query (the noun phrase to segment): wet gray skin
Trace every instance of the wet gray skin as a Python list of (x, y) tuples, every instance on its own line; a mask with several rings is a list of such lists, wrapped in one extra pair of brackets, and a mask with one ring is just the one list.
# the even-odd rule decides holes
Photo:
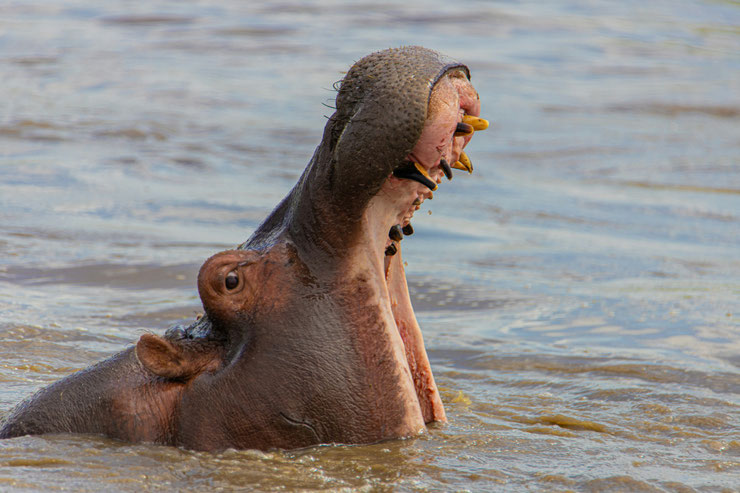
[[(15, 409), (0, 432), (0, 437), (66, 432), (97, 433), (129, 441), (145, 441), (208, 450), (231, 448), (295, 448), (321, 443), (367, 443), (419, 433), (428, 422), (446, 420), (408, 295), (401, 259), (399, 229), (411, 234), (408, 218), (396, 220), (398, 197), (411, 197), (405, 207), (416, 205), (413, 197), (428, 197), (442, 174), (449, 175), (448, 161), (466, 160), (461, 150), (471, 137), (456, 123), (466, 115), (477, 116), (480, 107), (466, 67), (424, 47), (410, 47), (373, 53), (357, 62), (342, 81), (336, 101), (336, 112), (328, 121), (321, 142), (296, 186), (240, 248), (215, 255), (202, 266), (197, 283), (206, 315), (186, 329), (171, 329), (162, 337), (144, 334), (136, 346), (47, 387)], [(452, 124), (427, 131), (432, 90), (438, 84), (453, 93)], [(417, 151), (423, 136), (440, 129), (449, 143), (431, 159)], [(418, 157), (424, 172), (415, 171), (408, 157)]]

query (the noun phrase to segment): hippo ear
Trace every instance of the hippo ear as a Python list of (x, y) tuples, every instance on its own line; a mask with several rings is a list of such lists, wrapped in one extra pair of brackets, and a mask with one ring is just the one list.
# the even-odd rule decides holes
[(150, 334), (143, 334), (136, 345), (136, 353), (139, 360), (143, 366), (156, 375), (167, 378), (182, 378), (184, 373), (182, 352), (179, 348), (163, 338)]
[[(193, 378), (204, 371), (215, 370), (221, 363), (220, 351), (213, 347), (193, 341), (185, 343), (174, 343), (158, 336), (151, 334), (143, 334), (136, 345), (136, 355), (143, 366), (148, 370), (158, 376), (171, 379), (186, 380)], [(188, 347), (184, 344), (199, 345), (195, 348)]]

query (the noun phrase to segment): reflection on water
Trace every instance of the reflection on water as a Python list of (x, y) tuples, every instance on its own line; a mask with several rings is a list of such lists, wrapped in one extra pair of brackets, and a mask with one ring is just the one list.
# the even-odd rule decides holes
[(475, 138), (469, 149), (477, 171), (444, 185), (413, 223), (417, 233), (404, 244), (411, 291), (451, 423), (414, 439), (357, 447), (321, 447), (286, 453), (229, 452), (209, 454), (81, 436), (30, 437), (0, 442), (0, 490), (123, 490), (260, 489), (684, 491), (734, 491), (740, 483), (740, 167), (740, 52), (739, 9), (735, 2), (697, 1), (667, 4), (636, 2), (467, 2), (464, 10), (445, 2), (362, 3), (276, 1), (263, 5), (226, 1), (202, 3), (7, 2), (0, 7), (0, 95), (0, 277), (0, 417), (36, 389), (125, 347), (144, 333), (192, 320), (201, 309), (194, 283), (198, 267), (209, 255), (242, 242), (295, 182), (319, 140), (333, 98), (332, 84), (364, 53), (394, 45), (423, 44), (468, 62), (493, 129)]

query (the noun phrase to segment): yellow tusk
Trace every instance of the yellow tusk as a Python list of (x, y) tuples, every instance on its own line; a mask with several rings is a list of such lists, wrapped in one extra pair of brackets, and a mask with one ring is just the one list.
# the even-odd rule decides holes
[(414, 164), (417, 170), (434, 185), (434, 188), (431, 188), (431, 190), (437, 190), (438, 187), (425, 168), (420, 163), (414, 162)]
[(479, 117), (475, 117), (470, 115), (464, 115), (461, 122), (471, 125), (475, 131), (484, 130), (489, 127), (489, 122), (486, 120)]
[(452, 165), (453, 168), (467, 171), (471, 174), (473, 171), (473, 167), (472, 163), (468, 157), (464, 152), (461, 152), (459, 160)]
[(473, 126), (464, 122), (458, 122), (454, 135), (456, 137), (473, 135), (474, 131)]

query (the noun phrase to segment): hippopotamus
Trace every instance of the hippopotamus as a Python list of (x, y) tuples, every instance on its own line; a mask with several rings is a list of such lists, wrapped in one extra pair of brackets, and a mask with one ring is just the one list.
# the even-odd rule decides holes
[(335, 111), (326, 124), (322, 139), (296, 185), (246, 241), (235, 249), (218, 253), (203, 263), (198, 276), (198, 289), (205, 313), (187, 327), (173, 327), (162, 335), (143, 334), (134, 346), (42, 389), (11, 412), (0, 432), (0, 438), (56, 433), (92, 433), (132, 442), (150, 442), (212, 452), (225, 449), (292, 449), (327, 443), (363, 444), (416, 435), (429, 423), (447, 421), (411, 302), (401, 254), (401, 240), (414, 232), (410, 222), (415, 211), (455, 169), (472, 172), (473, 166), (463, 149), (475, 132), (489, 126), (480, 116), (480, 100), (466, 66), (434, 51), (416, 46), (383, 50), (364, 57), (352, 66), (338, 87)]

